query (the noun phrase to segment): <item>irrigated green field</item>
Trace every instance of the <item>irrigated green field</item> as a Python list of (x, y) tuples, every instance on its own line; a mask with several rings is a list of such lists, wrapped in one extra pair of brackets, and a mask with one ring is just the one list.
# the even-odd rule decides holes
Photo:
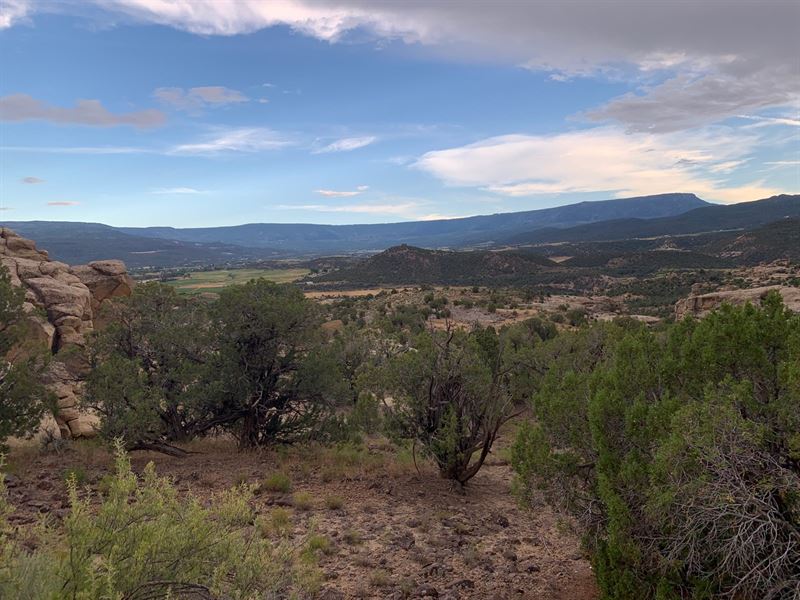
[(179, 292), (189, 294), (197, 294), (206, 292), (217, 293), (223, 288), (229, 285), (243, 283), (256, 278), (264, 278), (277, 283), (286, 283), (294, 281), (309, 273), (308, 269), (236, 269), (230, 270), (199, 271), (191, 273), (185, 278), (167, 282), (170, 285), (176, 287)]

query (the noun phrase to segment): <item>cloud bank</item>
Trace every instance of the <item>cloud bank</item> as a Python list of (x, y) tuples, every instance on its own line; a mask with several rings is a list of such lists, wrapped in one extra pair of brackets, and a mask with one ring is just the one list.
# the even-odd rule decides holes
[[(800, 3), (783, 0), (719, 0), (712, 2), (631, 2), (627, 0), (598, 0), (574, 3), (569, 11), (561, 3), (500, 0), (493, 2), (452, 2), (444, 0), (413, 4), (402, 0), (271, 0), (93, 0), (113, 20), (126, 19), (163, 25), (202, 35), (238, 35), (280, 25), (321, 40), (337, 42), (356, 32), (360, 39), (391, 40), (428, 47), (434, 52), (484, 61), (501, 61), (551, 73), (556, 80), (579, 76), (600, 76), (641, 82), (638, 92), (625, 95), (587, 115), (597, 121), (614, 120), (630, 131), (671, 131), (716, 122), (739, 112), (749, 113), (772, 107), (799, 104), (800, 78), (797, 24), (800, 20)], [(75, 0), (55, 4), (25, 0), (5, 0), (0, 25), (6, 28), (38, 11), (68, 11), (80, 4)], [(185, 101), (185, 91), (177, 100)]]
[(606, 192), (618, 197), (645, 195), (679, 191), (693, 192), (709, 200), (732, 202), (762, 198), (780, 192), (758, 181), (730, 185), (723, 176), (741, 163), (757, 140), (725, 129), (714, 129), (693, 134), (659, 135), (641, 133), (627, 134), (618, 127), (600, 127), (592, 129), (544, 136), (518, 135), (497, 136), (464, 146), (425, 153), (414, 166), (453, 186), (473, 186), (511, 197), (566, 193)]
[(186, 89), (178, 87), (163, 87), (155, 89), (153, 96), (163, 103), (176, 109), (191, 112), (196, 112), (206, 108), (222, 106), (246, 102), (250, 99), (240, 91), (221, 86), (206, 86)]
[(100, 100), (78, 100), (75, 107), (67, 108), (54, 106), (25, 94), (15, 94), (0, 97), (0, 121), (15, 122), (34, 120), (41, 120), (59, 124), (74, 124), (101, 127), (109, 127), (127, 125), (139, 128), (149, 128), (158, 126), (164, 123), (165, 115), (160, 111), (154, 109), (125, 113), (112, 113), (102, 106)]

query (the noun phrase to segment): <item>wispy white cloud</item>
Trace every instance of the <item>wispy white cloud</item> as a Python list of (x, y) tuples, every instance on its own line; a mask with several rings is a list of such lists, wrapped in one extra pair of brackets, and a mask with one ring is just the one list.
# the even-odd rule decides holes
[(293, 204), (279, 205), (278, 208), (285, 210), (299, 210), (330, 213), (337, 213), (341, 212), (400, 216), (409, 217), (414, 215), (420, 204), (416, 202), (406, 202), (403, 203), (352, 204), (335, 206), (316, 204), (303, 204), (297, 205)]
[(170, 188), (158, 188), (151, 191), (152, 194), (163, 195), (189, 195), (202, 194), (209, 193), (205, 190), (201, 190), (189, 187), (172, 187)]
[(45, 180), (38, 177), (32, 176), (25, 176), (27, 177), (23, 177), (20, 181), (25, 184), (40, 184), (45, 182)]
[(757, 122), (753, 125), (759, 125), (763, 126), (772, 125), (786, 125), (794, 127), (800, 127), (800, 119), (785, 117), (757, 116), (758, 115), (735, 115), (739, 118)]
[(160, 151), (140, 147), (120, 146), (1, 146), (0, 150), (12, 152), (23, 152), (53, 154), (76, 154), (99, 155), (134, 154), (157, 153)]
[(175, 146), (168, 151), (169, 154), (184, 155), (213, 155), (231, 152), (248, 153), (275, 150), (294, 145), (294, 141), (275, 131), (267, 128), (239, 128), (214, 132), (201, 141), (193, 143), (181, 144)]
[(343, 152), (355, 150), (369, 145), (373, 143), (378, 139), (374, 136), (363, 136), (361, 137), (353, 137), (340, 139), (318, 148), (312, 150), (312, 153), (318, 154), (322, 153)]
[(25, 94), (14, 94), (0, 98), (0, 121), (17, 122), (35, 120), (41, 120), (61, 124), (73, 124), (102, 127), (108, 127), (126, 125), (142, 128), (156, 127), (164, 123), (165, 115), (160, 111), (153, 109), (124, 113), (113, 113), (109, 111), (97, 100), (78, 100), (75, 107), (67, 108), (54, 106)]
[(50, 154), (106, 155), (149, 154), (172, 156), (213, 156), (228, 153), (252, 153), (277, 150), (298, 144), (292, 137), (267, 128), (252, 127), (248, 128), (216, 129), (197, 140), (165, 147), (121, 146), (0, 146), (0, 150), (11, 152), (41, 153)]
[(0, 5), (0, 30), (10, 27), (19, 22), (24, 20), (26, 16), (30, 13), (32, 8), (31, 3), (27, 0), (4, 0)]
[(65, 207), (76, 206), (80, 204), (80, 202), (74, 201), (50, 201), (52, 202), (47, 202), (47, 206), (54, 206)]
[(176, 109), (191, 112), (196, 112), (202, 109), (248, 102), (249, 98), (240, 91), (221, 86), (205, 86), (186, 89), (178, 87), (167, 87), (157, 88), (153, 94), (159, 101)]
[(342, 191), (326, 189), (321, 189), (315, 190), (316, 193), (326, 197), (351, 197), (359, 195), (369, 189), (369, 186), (364, 185), (360, 185), (354, 190), (346, 191)]
[(780, 161), (769, 161), (764, 163), (765, 165), (786, 166), (800, 166), (800, 160), (782, 160)]
[(782, 191), (758, 180), (739, 185), (730, 184), (724, 176), (736, 169), (757, 144), (757, 138), (725, 129), (716, 129), (687, 134), (658, 135), (648, 134), (628, 134), (616, 127), (602, 127), (553, 135), (508, 135), (491, 138), (465, 146), (426, 153), (415, 163), (417, 167), (439, 178), (449, 185), (477, 187), (496, 193), (511, 196), (591, 192), (605, 192), (621, 197), (680, 191), (691, 192), (710, 200), (734, 202), (763, 198)]
[(464, 218), (468, 217), (473, 215), (447, 215), (436, 213), (432, 213), (423, 215), (416, 218), (416, 220), (421, 221), (427, 221), (448, 220)]

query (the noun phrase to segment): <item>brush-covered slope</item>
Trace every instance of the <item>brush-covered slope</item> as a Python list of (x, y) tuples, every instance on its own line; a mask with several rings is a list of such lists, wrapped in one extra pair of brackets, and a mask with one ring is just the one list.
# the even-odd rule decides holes
[(510, 244), (519, 244), (613, 240), (694, 234), (698, 233), (731, 230), (744, 230), (768, 224), (789, 217), (800, 217), (800, 195), (781, 195), (761, 200), (731, 205), (707, 205), (675, 216), (650, 219), (621, 219), (583, 225), (562, 229), (542, 229), (511, 236), (504, 241)]
[(794, 217), (780, 220), (755, 229), (727, 236), (710, 242), (703, 247), (703, 251), (728, 258), (738, 263), (753, 264), (781, 259), (787, 259), (793, 261), (800, 261), (800, 218)]
[(340, 282), (356, 285), (444, 284), (455, 285), (467, 285), (491, 282), (497, 284), (523, 281), (530, 275), (555, 267), (555, 263), (544, 257), (531, 254), (521, 254), (513, 252), (431, 250), (405, 245), (393, 247), (351, 266), (314, 279), (319, 282), (331, 283)]

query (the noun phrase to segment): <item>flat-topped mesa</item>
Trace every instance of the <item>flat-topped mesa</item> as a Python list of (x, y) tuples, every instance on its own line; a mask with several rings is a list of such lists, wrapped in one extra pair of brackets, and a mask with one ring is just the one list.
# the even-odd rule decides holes
[(97, 261), (74, 267), (50, 259), (47, 252), (37, 249), (33, 241), (23, 238), (8, 228), (0, 228), (0, 261), (9, 271), (12, 285), (25, 289), (24, 311), (28, 313), (31, 325), (27, 343), (41, 344), (55, 356), (46, 375), (48, 385), (58, 397), (58, 410), (55, 416), (63, 437), (91, 436), (94, 431), (91, 425), (91, 417), (78, 412), (78, 401), (83, 389), (83, 380), (87, 374), (89, 366), (86, 348), (86, 335), (95, 327), (95, 316), (102, 302), (113, 297), (130, 295), (134, 284), (123, 263), (116, 260)]
[(800, 288), (786, 286), (775, 285), (744, 289), (720, 291), (690, 296), (675, 302), (675, 313), (676, 319), (680, 320), (689, 315), (696, 317), (704, 316), (724, 303), (739, 305), (750, 303), (754, 305), (759, 305), (764, 297), (771, 291), (777, 291), (782, 296), (785, 306), (792, 311), (800, 313)]

